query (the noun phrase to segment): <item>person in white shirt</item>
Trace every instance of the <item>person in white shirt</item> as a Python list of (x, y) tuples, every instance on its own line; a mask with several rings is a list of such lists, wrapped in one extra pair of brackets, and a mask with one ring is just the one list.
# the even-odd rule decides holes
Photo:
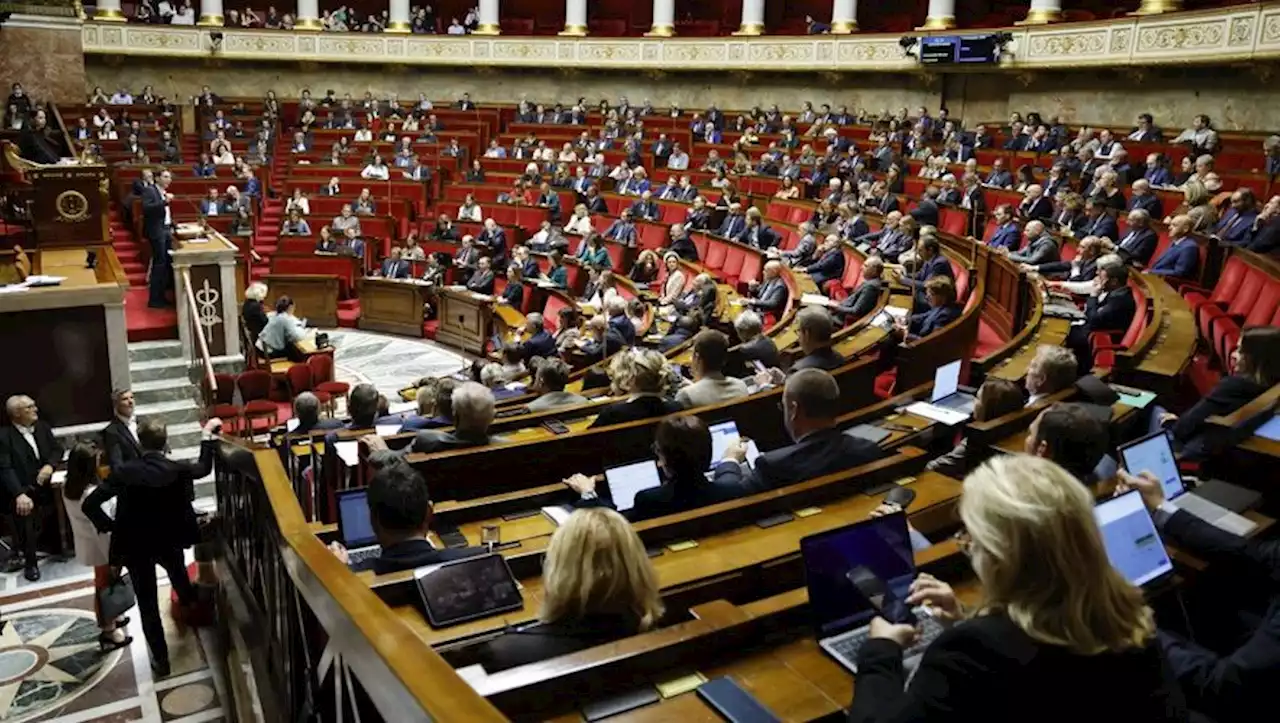
[(1211, 126), (1210, 118), (1206, 115), (1196, 115), (1193, 120), (1193, 126), (1185, 130), (1170, 143), (1174, 145), (1188, 143), (1192, 145), (1197, 153), (1212, 153), (1218, 149), (1218, 134)]
[(190, 0), (185, 0), (178, 9), (171, 21), (170, 25), (180, 25), (191, 26), (195, 24), (195, 12)]
[(452, 35), (465, 35), (467, 31), (463, 25), (459, 23), (458, 18), (453, 18), (451, 23), (447, 30), (447, 34)]
[(110, 104), (121, 105), (129, 105), (133, 103), (133, 96), (124, 88), (120, 88), (117, 92), (113, 94), (110, 100)]
[(288, 201), (286, 207), (286, 214), (296, 210), (302, 215), (306, 216), (310, 215), (309, 201), (303, 194), (301, 188), (295, 188), (291, 197)]
[(354, 137), (354, 142), (371, 142), (373, 139), (372, 130), (366, 126), (367, 127), (362, 127), (356, 130)]
[(675, 143), (671, 154), (667, 160), (667, 168), (673, 170), (687, 170), (689, 163), (689, 155), (681, 149), (679, 144)]
[(586, 206), (582, 204), (578, 204), (574, 209), (573, 215), (564, 227), (564, 233), (569, 234), (579, 234), (585, 236), (589, 234), (593, 231), (592, 222)]
[(175, 14), (175, 11), (173, 6), (169, 0), (160, 0), (157, 6), (157, 13), (160, 18), (162, 23), (171, 23), (172, 19)]
[(467, 194), (462, 205), (460, 205), (456, 216), (456, 221), (469, 221), (478, 223), (482, 221), (482, 211), (471, 194)]
[(370, 164), (365, 167), (361, 173), (361, 177), (365, 179), (384, 180), (389, 180), (389, 169), (380, 156), (375, 156)]

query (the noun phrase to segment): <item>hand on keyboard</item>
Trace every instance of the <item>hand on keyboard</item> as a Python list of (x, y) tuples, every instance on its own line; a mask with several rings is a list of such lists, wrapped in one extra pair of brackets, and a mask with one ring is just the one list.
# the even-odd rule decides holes
[(890, 623), (882, 617), (876, 616), (871, 622), (869, 632), (869, 638), (876, 638), (892, 640), (896, 642), (904, 649), (911, 647), (919, 636), (920, 630), (914, 625)]
[(959, 603), (951, 586), (926, 573), (920, 573), (910, 586), (906, 602), (911, 606), (922, 605), (927, 608), (931, 616), (942, 622), (950, 623), (959, 619), (963, 615)]

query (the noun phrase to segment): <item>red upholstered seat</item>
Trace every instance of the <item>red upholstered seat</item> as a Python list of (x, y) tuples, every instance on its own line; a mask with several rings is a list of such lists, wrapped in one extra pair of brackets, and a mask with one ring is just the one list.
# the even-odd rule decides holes
[(748, 253), (744, 255), (742, 266), (738, 274), (739, 285), (760, 279), (763, 265), (763, 257), (757, 254)]
[(249, 370), (242, 373), (236, 377), (236, 384), (244, 403), (242, 412), (245, 422), (244, 432), (249, 433), (261, 429), (270, 429), (278, 424), (278, 411), (276, 403), (269, 399), (272, 378), (271, 373), (265, 370)]
[(950, 264), (952, 268), (957, 299), (962, 301), (967, 300), (968, 297), (970, 278), (969, 270), (962, 264), (954, 260), (950, 260)]
[(295, 397), (302, 392), (310, 391), (313, 386), (311, 369), (308, 365), (302, 364), (293, 364), (288, 369), (285, 375), (289, 388), (291, 397)]
[(709, 270), (718, 272), (722, 267), (726, 259), (727, 253), (727, 244), (716, 239), (709, 239), (706, 256), (702, 257), (704, 266)]
[(736, 285), (746, 257), (749, 253), (744, 249), (726, 244), (726, 253), (724, 262), (720, 270), (719, 276), (722, 281), (731, 285)]
[(874, 382), (874, 392), (878, 399), (888, 399), (893, 395), (896, 384), (896, 368), (892, 368), (878, 374)]
[(707, 236), (703, 234), (694, 234), (692, 237), (699, 259), (706, 259), (710, 242)]

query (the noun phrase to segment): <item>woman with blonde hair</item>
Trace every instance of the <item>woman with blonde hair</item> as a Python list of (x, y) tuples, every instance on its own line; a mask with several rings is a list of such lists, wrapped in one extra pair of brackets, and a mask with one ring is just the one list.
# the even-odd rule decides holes
[(258, 336), (267, 324), (268, 318), (263, 305), (268, 293), (268, 287), (263, 282), (253, 282), (246, 289), (244, 293), (245, 300), (242, 307), (242, 321), (251, 341), (256, 342)]
[[(1188, 720), (1184, 701), (1157, 648), (1154, 616), (1141, 594), (1112, 567), (1094, 517), (1092, 493), (1069, 473), (1048, 460), (1026, 456), (1001, 456), (988, 461), (966, 478), (958, 512), (966, 531), (960, 541), (982, 586), (982, 601), (966, 619), (951, 587), (924, 573), (913, 582), (906, 602), (924, 605), (950, 627), (928, 646), (909, 685), (902, 667), (903, 650), (917, 638), (916, 627), (873, 619), (869, 637), (858, 653), (858, 684), (849, 722), (949, 720), (1014, 721), (1083, 721), (1104, 714), (1105, 720)], [(1088, 695), (1064, 694), (1088, 690)]]
[(635, 420), (655, 418), (681, 411), (683, 406), (673, 400), (664, 397), (670, 367), (665, 357), (655, 350), (634, 348), (616, 355), (610, 365), (609, 374), (615, 393), (626, 394), (626, 398), (602, 408), (591, 427), (601, 427)]
[(656, 626), (664, 612), (656, 575), (638, 535), (621, 515), (608, 508), (577, 509), (552, 535), (543, 564), (542, 586), (543, 592), (540, 620), (502, 635), (484, 646), (477, 657), (486, 672), (490, 673), (583, 650), (644, 632)]

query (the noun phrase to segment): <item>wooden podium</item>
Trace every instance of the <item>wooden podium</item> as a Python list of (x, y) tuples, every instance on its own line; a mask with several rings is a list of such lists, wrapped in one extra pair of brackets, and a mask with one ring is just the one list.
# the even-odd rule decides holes
[(24, 176), (32, 187), (31, 218), (33, 223), (36, 246), (40, 248), (66, 248), (110, 244), (108, 207), (109, 203), (107, 170), (105, 166), (68, 164), (64, 165), (35, 165), (24, 169)]
[(208, 353), (214, 359), (225, 357), (235, 360), (241, 359), (239, 290), (244, 282), (238, 267), (239, 250), (234, 244), (216, 230), (202, 228), (197, 224), (180, 224), (175, 231), (171, 258), (180, 341), (191, 359), (200, 359), (201, 348), (198, 339), (202, 332)]
[(423, 337), (423, 308), (431, 285), (412, 279), (399, 280), (370, 277), (358, 279), (357, 284), (362, 312), (357, 326), (362, 329), (419, 337)]
[(438, 318), (439, 323), (436, 339), (442, 343), (455, 346), (476, 355), (483, 355), (485, 345), (491, 334), (494, 297), (475, 294), (460, 287), (443, 287), (438, 290), (439, 305)]

